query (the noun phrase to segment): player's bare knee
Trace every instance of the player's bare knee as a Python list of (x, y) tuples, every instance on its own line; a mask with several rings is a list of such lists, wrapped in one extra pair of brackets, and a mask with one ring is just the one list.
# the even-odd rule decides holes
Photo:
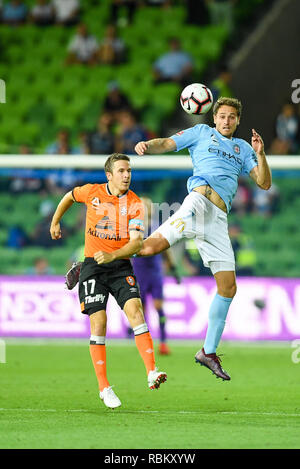
[(127, 313), (127, 317), (131, 327), (133, 328), (142, 324), (145, 322), (145, 319), (142, 311), (138, 310), (134, 311), (129, 312), (131, 313)]
[(235, 282), (234, 283), (222, 286), (223, 287), (218, 287), (218, 294), (226, 298), (233, 298), (235, 295), (237, 290), (237, 286)]
[(128, 300), (127, 301), (124, 306), (123, 309), (127, 317), (131, 327), (135, 327), (139, 325), (144, 323), (145, 321), (142, 305), (141, 300), (138, 298), (132, 298)]
[(104, 311), (99, 311), (94, 313), (89, 316), (90, 320), (90, 326), (91, 334), (94, 335), (101, 336), (105, 336), (106, 334), (106, 328), (107, 322), (106, 315)]

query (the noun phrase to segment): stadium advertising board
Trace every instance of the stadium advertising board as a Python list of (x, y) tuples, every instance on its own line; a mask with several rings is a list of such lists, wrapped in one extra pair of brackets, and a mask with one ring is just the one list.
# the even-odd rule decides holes
[[(85, 338), (89, 337), (89, 319), (80, 313), (80, 307), (76, 288), (72, 291), (65, 290), (63, 277), (22, 277), (0, 276), (0, 337), (40, 337)], [(231, 306), (223, 336), (223, 340), (292, 340), (300, 337), (300, 279), (266, 278), (249, 278), (238, 278), (238, 292)], [(172, 278), (166, 278), (164, 286), (165, 303), (164, 307), (167, 318), (167, 331), (169, 339), (203, 339), (206, 331), (209, 305), (216, 291), (214, 279), (203, 277), (185, 278), (179, 286)], [(108, 305), (108, 338), (126, 338), (127, 321), (114, 299), (110, 298)], [(150, 301), (148, 305), (147, 321), (154, 338), (158, 337), (158, 317)]]

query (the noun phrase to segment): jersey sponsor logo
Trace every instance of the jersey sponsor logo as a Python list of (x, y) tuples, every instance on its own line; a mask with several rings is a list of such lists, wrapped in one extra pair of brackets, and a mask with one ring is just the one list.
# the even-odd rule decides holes
[(109, 234), (111, 233), (104, 233), (97, 230), (98, 229), (92, 230), (90, 227), (87, 232), (87, 234), (88, 234), (95, 237), (108, 240), (117, 241), (121, 241), (121, 236), (114, 234), (116, 233)]
[(135, 284), (135, 280), (133, 276), (127, 276), (126, 279), (127, 283), (131, 286), (134, 286)]
[(238, 157), (232, 154), (226, 152), (222, 150), (217, 149), (210, 147), (209, 146), (208, 151), (211, 153), (215, 153), (219, 156), (229, 159), (229, 161), (233, 161), (241, 166), (242, 164), (242, 160)]

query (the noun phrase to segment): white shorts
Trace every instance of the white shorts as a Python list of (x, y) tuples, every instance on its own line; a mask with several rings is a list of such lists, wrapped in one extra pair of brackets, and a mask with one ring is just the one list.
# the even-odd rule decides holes
[(162, 234), (167, 240), (171, 246), (180, 240), (187, 238), (193, 238), (205, 266), (210, 268), (213, 274), (222, 271), (235, 271), (235, 261), (234, 254), (228, 232), (227, 214), (211, 202), (204, 196), (193, 190), (184, 200), (180, 208), (155, 231), (151, 235), (151, 237), (158, 233)]

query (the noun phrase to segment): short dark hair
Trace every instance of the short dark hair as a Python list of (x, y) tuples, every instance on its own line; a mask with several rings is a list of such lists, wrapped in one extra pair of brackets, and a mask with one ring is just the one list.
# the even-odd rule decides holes
[(236, 98), (224, 97), (220, 97), (215, 103), (213, 109), (213, 114), (216, 115), (220, 107), (224, 105), (230, 106), (235, 108), (237, 112), (238, 117), (242, 116), (241, 115), (242, 110), (242, 106), (241, 102), (237, 99)]
[(119, 153), (113, 153), (113, 154), (109, 156), (109, 157), (106, 161), (104, 167), (105, 173), (109, 172), (112, 173), (113, 171), (113, 166), (116, 161), (124, 160), (129, 162), (130, 160), (130, 159), (127, 155)]

